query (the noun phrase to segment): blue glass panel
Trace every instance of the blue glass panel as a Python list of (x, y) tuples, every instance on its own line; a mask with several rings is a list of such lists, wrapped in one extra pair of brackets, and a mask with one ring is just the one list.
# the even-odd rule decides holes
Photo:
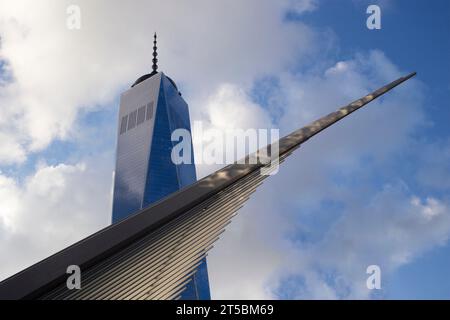
[[(170, 128), (172, 132), (177, 129), (185, 129), (191, 132), (189, 113), (188, 106), (184, 100), (181, 97), (178, 92), (167, 77), (163, 77), (163, 84), (167, 101)], [(192, 140), (190, 145), (191, 151), (191, 159), (190, 164), (181, 164), (177, 165), (177, 169), (180, 188), (187, 186), (193, 183), (197, 180), (193, 155), (193, 151)]]
[(130, 214), (135, 212), (140, 209), (140, 199), (138, 198), (129, 190), (128, 185), (121, 177), (116, 175), (114, 187), (114, 193), (112, 223), (116, 222), (121, 220), (126, 217)]
[(176, 166), (171, 159), (172, 142), (170, 138), (171, 134), (163, 85), (159, 92), (158, 104), (156, 110), (156, 116), (151, 149), (145, 190), (144, 195), (143, 207), (147, 206), (178, 190), (179, 188)]

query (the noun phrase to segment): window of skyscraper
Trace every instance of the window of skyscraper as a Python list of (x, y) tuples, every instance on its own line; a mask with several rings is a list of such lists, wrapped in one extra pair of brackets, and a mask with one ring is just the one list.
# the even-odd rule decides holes
[(143, 106), (138, 109), (137, 120), (137, 125), (138, 125), (144, 122), (145, 120), (145, 108), (147, 107)]
[(134, 111), (129, 114), (128, 126), (127, 130), (129, 130), (135, 127), (136, 126), (136, 122), (137, 110)]
[(120, 129), (120, 134), (122, 134), (126, 132), (127, 126), (128, 115), (126, 115), (122, 117)]
[(154, 103), (152, 100), (151, 102), (147, 104), (147, 113), (146, 120), (150, 120), (153, 116), (153, 109)]

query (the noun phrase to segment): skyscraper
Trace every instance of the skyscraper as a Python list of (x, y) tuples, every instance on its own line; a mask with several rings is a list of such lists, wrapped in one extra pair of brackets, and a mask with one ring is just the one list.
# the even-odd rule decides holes
[[(137, 79), (130, 89), (122, 93), (120, 101), (113, 202), (112, 222), (114, 223), (158, 201), (172, 193), (196, 181), (195, 166), (192, 153), (190, 164), (174, 164), (171, 159), (171, 153), (173, 146), (171, 139), (171, 133), (177, 129), (187, 129), (190, 133), (190, 122), (188, 106), (172, 79), (157, 70), (156, 34), (155, 33), (153, 52), (153, 71)], [(206, 260), (203, 259), (187, 288), (182, 295), (182, 299), (210, 299)]]

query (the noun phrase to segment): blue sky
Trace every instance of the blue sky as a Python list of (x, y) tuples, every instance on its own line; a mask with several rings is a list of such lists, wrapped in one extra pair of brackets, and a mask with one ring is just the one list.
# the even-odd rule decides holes
[(434, 112), (430, 112), (429, 116), (435, 124), (432, 132), (427, 132), (430, 136), (443, 137), (448, 136), (450, 129), (447, 124), (450, 114), (450, 109), (441, 107), (442, 101), (448, 100), (449, 96), (450, 78), (449, 80), (450, 61), (448, 57), (450, 53), (450, 42), (446, 38), (450, 16), (450, 4), (446, 0), (424, 1), (408, 1), (402, 0), (388, 1), (388, 5), (382, 6), (382, 29), (375, 31), (360, 27), (365, 17), (360, 14), (370, 4), (377, 3), (372, 1), (328, 1), (323, 2), (319, 10), (305, 16), (303, 21), (308, 22), (320, 28), (329, 28), (336, 34), (339, 40), (339, 46), (336, 56), (340, 59), (345, 59), (353, 55), (356, 51), (377, 48), (381, 50), (392, 60), (406, 69), (418, 72), (420, 78), (427, 86), (427, 103)]
[[(34, 7), (35, 17), (29, 16), (24, 9), (34, 4), (25, 1), (0, 7), (0, 66), (1, 78), (7, 80), (0, 93), (1, 118), (15, 119), (9, 123), (0, 120), (0, 216), (0, 239), (4, 239), (0, 253), (9, 254), (17, 247), (16, 259), (0, 270), (2, 278), (109, 224), (110, 199), (119, 95), (149, 66), (151, 45), (146, 30), (157, 30), (160, 35), (160, 68), (177, 82), (190, 106), (192, 120), (202, 120), (208, 129), (231, 126), (246, 128), (276, 127), (286, 133), (411, 71), (419, 72), (416, 78), (305, 144), (285, 164), (279, 174), (268, 180), (243, 210), (217, 245), (209, 259), (213, 298), (230, 298), (450, 298), (450, 279), (447, 274), (450, 267), (450, 197), (450, 107), (450, 42), (447, 35), (450, 25), (450, 2), (443, 0), (425, 1), (387, 0), (381, 1), (347, 0), (250, 1), (243, 3), (220, 1), (198, 4), (205, 9), (192, 12), (180, 2), (170, 1), (163, 5), (153, 1), (138, 1), (136, 8), (117, 2), (111, 5), (99, 0), (94, 4), (79, 0), (83, 15), (83, 27), (80, 32), (69, 32), (59, 25), (65, 17), (65, 4)], [(371, 263), (380, 264), (383, 274), (381, 292), (368, 292), (365, 288), (365, 266)], [(365, 27), (368, 4), (379, 4), (382, 11), (382, 30), (369, 30)], [(216, 167), (198, 166), (200, 177)], [(38, 221), (48, 236), (31, 228)], [(161, 14), (149, 22), (147, 14), (158, 10)], [(37, 208), (36, 219), (27, 214), (29, 208)], [(114, 38), (125, 42), (119, 48)], [(228, 24), (231, 13), (235, 24)], [(234, 271), (226, 262), (232, 260)], [(128, 23), (117, 24), (119, 18)]]
[[(420, 132), (421, 138), (427, 141), (441, 140), (448, 139), (450, 132), (450, 108), (448, 104), (450, 99), (450, 42), (447, 35), (450, 25), (450, 3), (446, 1), (394, 1), (383, 12), (382, 19), (382, 30), (374, 31), (358, 27), (363, 21), (363, 17), (359, 13), (374, 1), (362, 1), (358, 2), (344, 1), (325, 1), (320, 10), (313, 12), (304, 19), (319, 27), (330, 28), (336, 33), (340, 43), (338, 56), (340, 60), (350, 56), (357, 50), (369, 50), (373, 48), (379, 48), (404, 69), (418, 71), (418, 77), (426, 87), (426, 93), (427, 117), (433, 122), (433, 126)], [(387, 298), (408, 299), (450, 298), (450, 280), (448, 273), (450, 266), (450, 246), (446, 245), (423, 255), (414, 262), (401, 268), (390, 278), (385, 290)], [(408, 172), (404, 172), (402, 176), (406, 179)], [(421, 192), (419, 186), (417, 191)]]

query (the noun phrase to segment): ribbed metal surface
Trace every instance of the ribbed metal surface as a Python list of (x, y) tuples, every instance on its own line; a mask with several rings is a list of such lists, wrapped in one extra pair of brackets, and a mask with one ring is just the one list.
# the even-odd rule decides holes
[[(158, 230), (117, 253), (99, 264), (87, 270), (82, 271), (82, 290), (68, 290), (64, 283), (51, 292), (41, 297), (41, 299), (131, 299), (135, 300), (162, 299), (177, 299), (185, 288), (197, 266), (206, 255), (232, 218), (267, 176), (262, 174), (257, 170), (223, 190), (214, 197), (202, 203)], [(291, 153), (280, 156), (280, 163)]]

